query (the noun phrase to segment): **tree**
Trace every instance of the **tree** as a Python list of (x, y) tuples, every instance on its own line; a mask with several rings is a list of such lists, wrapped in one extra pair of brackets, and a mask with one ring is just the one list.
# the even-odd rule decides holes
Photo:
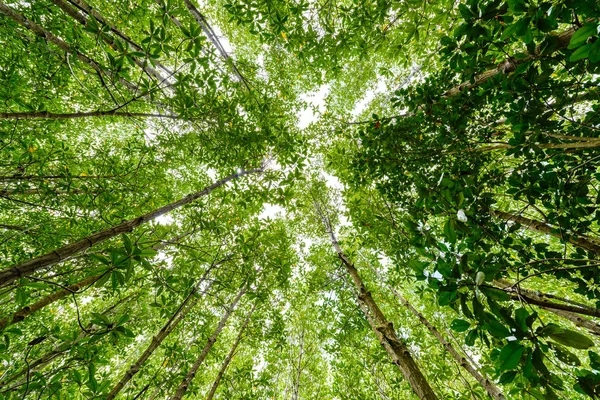
[(162, 398), (293, 399), (580, 399), (600, 397), (600, 357), (597, 352), (600, 284), (599, 135), (600, 8), (596, 1), (465, 0), (337, 2), (333, 1), (57, 0), (25, 2), (0, 1), (0, 301), (0, 399), (158, 399)]

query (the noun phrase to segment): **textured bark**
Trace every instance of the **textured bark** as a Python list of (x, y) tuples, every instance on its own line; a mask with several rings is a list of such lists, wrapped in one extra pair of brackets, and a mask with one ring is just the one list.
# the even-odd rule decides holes
[(148, 346), (142, 354), (130, 367), (118, 383), (112, 388), (111, 392), (107, 395), (106, 400), (112, 400), (139, 371), (144, 364), (161, 344), (187, 315), (192, 308), (197, 304), (198, 300), (195, 296), (203, 282), (205, 282), (212, 268), (211, 266), (203, 275), (186, 298), (183, 301), (175, 312), (156, 335), (152, 339)]
[(21, 277), (29, 275), (39, 270), (62, 262), (66, 259), (95, 245), (117, 236), (123, 233), (131, 232), (134, 228), (169, 212), (192, 202), (203, 196), (207, 195), (217, 188), (239, 177), (250, 174), (263, 172), (262, 168), (247, 170), (233, 174), (216, 182), (200, 191), (189, 195), (179, 200), (132, 219), (126, 221), (118, 225), (95, 233), (75, 242), (25, 262), (0, 271), (0, 286), (8, 284)]
[(108, 111), (80, 112), (68, 113), (53, 113), (45, 111), (35, 112), (2, 113), (0, 113), (0, 119), (71, 119), (97, 117), (108, 117), (112, 116), (125, 117), (156, 118), (179, 119), (178, 115), (152, 113), (121, 112), (110, 110)]
[[(63, 354), (88, 336), (87, 332), (82, 331), (74, 341), (70, 342), (64, 342), (35, 360), (29, 362), (28, 367), (6, 378), (0, 382), (0, 388), (2, 388), (13, 382), (29, 372), (30, 373), (34, 371), (39, 370), (50, 363), (55, 359)], [(139, 292), (125, 297), (105, 310), (103, 314), (108, 314), (117, 308), (127, 304), (132, 299), (138, 296)], [(13, 386), (12, 388), (4, 389), (3, 393), (11, 390), (24, 384), (26, 382), (20, 382)], [(85, 328), (88, 330), (92, 328), (92, 324), (90, 324)]]
[(421, 322), (436, 338), (444, 348), (455, 360), (459, 365), (463, 368), (486, 390), (490, 397), (496, 400), (504, 400), (505, 397), (498, 387), (490, 380), (469, 363), (467, 359), (458, 352), (451, 343), (446, 340), (443, 336), (418, 310), (414, 308), (410, 302), (391, 286), (387, 285), (394, 294), (405, 307), (418, 318)]
[[(64, 41), (50, 32), (13, 10), (4, 3), (0, 2), (0, 13), (12, 19), (19, 24), (35, 33), (37, 35), (53, 43), (67, 53), (76, 56), (78, 60), (79, 60), (90, 67), (100, 75), (104, 74), (112, 78), (115, 78), (114, 74), (110, 71), (104, 70), (97, 62), (74, 48)], [(135, 85), (119, 77), (119, 81), (130, 90), (137, 91), (139, 88)]]
[[(76, 9), (62, 0), (52, 0), (52, 2), (65, 12), (68, 15), (74, 18), (78, 22), (84, 26), (87, 26), (88, 22), (88, 18), (82, 14)], [(150, 65), (147, 60), (143, 60), (137, 57), (129, 55), (136, 65), (141, 69), (151, 78), (155, 78), (159, 83), (167, 80), (167, 78), (163, 76)], [(100, 38), (112, 48), (116, 48), (115, 40), (111, 35), (104, 33), (99, 35)]]
[(104, 275), (96, 275), (87, 277), (78, 282), (71, 285), (61, 290), (51, 294), (30, 305), (24, 307), (13, 313), (11, 317), (0, 320), (0, 330), (24, 320), (25, 318), (52, 303), (79, 291), (82, 287), (93, 284)]
[(248, 314), (231, 349), (223, 363), (215, 380), (205, 400), (212, 400), (214, 396), (222, 378), (234, 356), (236, 352), (238, 346), (242, 338), (244, 332), (256, 307), (255, 304)]
[(544, 234), (549, 235), (591, 252), (597, 255), (600, 255), (600, 246), (594, 243), (590, 239), (583, 236), (564, 235), (557, 231), (557, 229), (545, 223), (525, 217), (497, 210), (491, 210), (489, 214), (500, 219), (513, 221), (521, 224), (523, 228), (531, 231)]
[[(583, 317), (574, 312), (541, 306), (540, 307), (561, 317), (570, 321), (577, 326), (587, 329), (590, 333), (600, 336), (600, 325), (593, 321)], [(547, 301), (547, 295), (527, 289), (519, 288), (518, 292), (523, 294), (529, 298), (539, 302)], [(511, 282), (501, 279), (493, 281), (495, 285), (504, 290), (508, 288), (512, 290), (513, 286)], [(590, 310), (595, 310), (593, 307), (584, 307)]]
[[(507, 59), (496, 68), (484, 72), (476, 76), (473, 83), (467, 82), (458, 85), (444, 93), (443, 97), (452, 97), (466, 90), (474, 88), (488, 81), (494, 77), (501, 74), (507, 74), (511, 72), (514, 72), (519, 65), (535, 60), (541, 56), (541, 48), (539, 45), (533, 54), (531, 54), (519, 60), (511, 59)], [(558, 46), (553, 50), (555, 52), (567, 47), (573, 35), (577, 28), (571, 28), (557, 35), (558, 41)]]
[(527, 303), (539, 306), (546, 309), (566, 311), (571, 313), (591, 316), (600, 318), (600, 310), (596, 309), (584, 308), (562, 304), (540, 299), (535, 296), (528, 295), (516, 288), (508, 287), (503, 289), (505, 291), (510, 295), (511, 300), (520, 302), (523, 301)]
[[(146, 51), (138, 44), (125, 34), (119, 30), (114, 25), (109, 23), (98, 11), (94, 9), (83, 0), (68, 0), (72, 4), (88, 15), (92, 15), (96, 20), (104, 25), (109, 26), (110, 30), (116, 35), (126, 42), (131, 50), (142, 52)], [(166, 67), (156, 60), (152, 60), (153, 63), (164, 71), (170, 76), (174, 74), (172, 70)]]
[(244, 286), (238, 293), (233, 301), (224, 313), (215, 330), (207, 342), (205, 346), (186, 375), (184, 379), (178, 388), (175, 394), (170, 400), (181, 400), (185, 394), (189, 386), (196, 374), (200, 366), (210, 351), (224, 327), (228, 319), (237, 305), (239, 301), (246, 291), (248, 287)]
[(340, 259), (351, 277), (358, 294), (358, 302), (364, 304), (363, 310), (369, 321), (370, 325), (393, 362), (399, 369), (419, 399), (424, 400), (433, 400), (438, 398), (413, 358), (405, 343), (398, 338), (391, 322), (387, 320), (383, 313), (365, 286), (357, 270), (341, 249), (331, 228), (327, 222), (326, 226), (330, 235), (331, 241)]
[[(220, 54), (222, 59), (227, 62), (230, 58), (229, 56), (221, 44), (215, 32), (210, 26), (208, 22), (202, 13), (192, 4), (190, 0), (183, 0), (190, 13), (194, 18), (204, 32), (206, 36), (213, 44)], [(234, 63), (231, 64), (234, 73), (239, 81), (243, 82), (249, 90), (250, 89), (245, 79), (242, 75)]]

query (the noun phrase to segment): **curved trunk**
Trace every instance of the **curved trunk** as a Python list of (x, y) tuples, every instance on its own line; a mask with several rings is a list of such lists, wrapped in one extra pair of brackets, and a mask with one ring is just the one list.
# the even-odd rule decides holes
[(97, 232), (78, 241), (25, 262), (0, 271), (0, 286), (6, 285), (21, 277), (29, 275), (39, 270), (62, 262), (66, 259), (95, 245), (117, 236), (123, 233), (130, 232), (136, 227), (192, 202), (203, 196), (207, 195), (217, 188), (224, 185), (228, 182), (242, 176), (254, 173), (259, 173), (264, 170), (260, 167), (259, 169), (247, 170), (233, 174), (216, 182), (200, 191), (189, 195), (179, 200), (132, 219), (110, 228)]

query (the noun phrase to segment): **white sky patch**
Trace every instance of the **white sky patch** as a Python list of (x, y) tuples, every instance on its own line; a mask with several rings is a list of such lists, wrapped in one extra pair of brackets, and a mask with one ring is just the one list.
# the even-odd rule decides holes
[(326, 185), (330, 188), (339, 190), (343, 190), (345, 188), (344, 187), (338, 178), (335, 176), (323, 171), (322, 174), (326, 181)]
[(206, 168), (205, 171), (208, 176), (213, 180), (217, 178), (217, 171), (215, 169), (211, 168)]
[(383, 77), (379, 76), (377, 78), (377, 85), (375, 89), (370, 89), (366, 91), (363, 97), (355, 106), (352, 112), (352, 116), (356, 117), (363, 113), (365, 110), (373, 100), (377, 94), (383, 93), (389, 91), (387, 82)]
[(169, 225), (173, 223), (174, 222), (174, 218), (170, 215), (161, 215), (155, 219), (156, 222), (161, 225)]
[(325, 99), (329, 93), (330, 89), (330, 85), (326, 84), (320, 87), (317, 91), (307, 93), (299, 96), (302, 100), (308, 103), (308, 106), (297, 114), (298, 121), (297, 128), (303, 129), (307, 127), (317, 119), (317, 114), (315, 113), (315, 109), (321, 114), (326, 111)]
[(265, 203), (261, 212), (258, 217), (261, 220), (269, 219), (273, 219), (279, 217), (284, 213), (285, 209), (279, 205), (275, 205), (267, 203)]

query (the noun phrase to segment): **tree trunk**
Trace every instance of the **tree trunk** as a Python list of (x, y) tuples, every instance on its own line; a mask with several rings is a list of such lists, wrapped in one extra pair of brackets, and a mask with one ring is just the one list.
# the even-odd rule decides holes
[[(557, 309), (545, 306), (539, 306), (542, 308), (570, 321), (577, 326), (587, 329), (590, 333), (600, 336), (600, 325), (593, 321), (582, 317), (574, 312), (561, 309)], [(546, 299), (547, 295), (533, 291), (521, 288), (519, 288), (517, 292), (524, 294), (529, 298), (539, 302), (547, 301)], [(513, 286), (511, 283), (503, 279), (493, 281), (493, 283), (503, 290), (509, 289), (512, 290)], [(585, 309), (591, 310), (595, 310), (593, 307), (585, 307)], [(554, 305), (558, 303), (551, 303)], [(575, 307), (582, 308), (577, 306)]]
[[(541, 47), (537, 46), (534, 54), (530, 54), (522, 59), (518, 60), (512, 59), (507, 59), (496, 68), (487, 71), (475, 76), (473, 83), (467, 82), (461, 84), (450, 89), (444, 93), (443, 97), (452, 97), (466, 90), (474, 88), (488, 81), (497, 75), (502, 74), (507, 74), (516, 70), (517, 66), (537, 59), (540, 55)], [(558, 40), (558, 44), (552, 52), (555, 52), (567, 47), (571, 39), (577, 28), (571, 28), (557, 35)]]
[[(410, 302), (391, 286), (386, 284), (403, 305), (417, 317), (437, 339), (445, 349), (455, 360), (463, 368), (481, 385), (485, 388), (490, 397), (496, 400), (505, 400), (505, 397), (498, 387), (490, 380), (469, 363), (467, 359), (458, 352), (451, 343), (446, 340), (442, 335), (418, 310), (414, 308)], [(379, 273), (375, 271), (380, 278)]]
[(111, 392), (107, 395), (106, 400), (112, 400), (139, 371), (143, 365), (150, 357), (154, 352), (186, 316), (191, 309), (195, 306), (198, 300), (195, 296), (201, 285), (207, 278), (213, 267), (212, 265), (204, 274), (168, 321), (164, 325), (157, 335), (153, 337), (149, 345), (139, 358), (130, 367), (118, 383), (112, 388)]
[(121, 117), (139, 117), (156, 118), (179, 119), (179, 115), (148, 113), (122, 112), (109, 110), (107, 111), (81, 112), (67, 113), (53, 113), (45, 111), (32, 112), (0, 113), (0, 119), (70, 119), (94, 117), (116, 116)]
[(244, 285), (228, 308), (226, 310), (212, 335), (208, 340), (205, 346), (179, 386), (175, 394), (170, 400), (181, 400), (185, 394), (197, 371), (213, 346), (231, 314), (234, 310), (241, 297), (243, 296), (247, 289), (247, 285)]
[[(106, 74), (108, 76), (112, 79), (116, 77), (112, 72), (104, 70), (98, 63), (79, 51), (73, 48), (67, 43), (50, 32), (13, 10), (4, 3), (0, 2), (0, 13), (5, 15), (24, 27), (30, 30), (39, 36), (53, 43), (67, 53), (76, 56), (78, 60), (91, 67), (94, 71), (100, 75)], [(119, 77), (119, 81), (130, 90), (137, 91), (139, 88), (135, 85)]]
[(366, 288), (357, 270), (343, 252), (339, 245), (331, 227), (329, 223), (323, 218), (333, 245), (340, 259), (351, 277), (358, 294), (358, 302), (365, 304), (363, 310), (369, 321), (370, 325), (393, 362), (399, 369), (411, 387), (414, 393), (422, 400), (433, 400), (438, 398), (413, 358), (405, 343), (398, 338), (391, 322), (387, 320), (368, 290)]
[[(112, 32), (126, 42), (132, 50), (145, 53), (144, 49), (125, 34), (119, 30), (114, 25), (109, 23), (98, 11), (94, 9), (83, 0), (69, 0), (69, 3), (73, 4), (83, 12), (88, 15), (93, 16), (96, 20), (104, 25), (108, 26)], [(174, 72), (157, 61), (153, 60), (152, 62), (158, 67), (165, 71), (169, 76), (173, 76)]]
[[(204, 16), (200, 12), (191, 2), (190, 0), (183, 0), (190, 13), (199, 25), (204, 32), (208, 40), (211, 41), (220, 54), (223, 61), (227, 62), (230, 58), (220, 42), (216, 34), (209, 24)], [(231, 64), (234, 73), (236, 77), (239, 81), (244, 83), (247, 88), (250, 89), (246, 81), (234, 63)]]
[[(150, 65), (147, 60), (143, 61), (139, 58), (131, 55), (129, 55), (135, 64), (147, 74), (150, 79), (155, 78), (159, 84), (167, 80), (168, 79), (164, 77)], [(87, 17), (79, 13), (79, 11), (68, 4), (61, 0), (52, 0), (53, 3), (61, 9), (68, 15), (72, 17), (84, 27), (88, 25), (88, 21)], [(105, 43), (109, 45), (113, 49), (117, 48), (114, 38), (108, 34), (104, 33), (99, 35)], [(170, 91), (174, 89), (169, 86)]]
[(215, 380), (205, 400), (212, 400), (216, 391), (225, 372), (233, 358), (236, 352), (238, 346), (242, 338), (243, 333), (245, 330), (256, 307), (256, 303), (248, 314), (246, 319), (240, 330), (238, 335), (231, 349), (223, 363)]
[[(55, 349), (50, 351), (33, 361), (29, 362), (28, 367), (23, 369), (0, 382), (0, 388), (1, 388), (16, 380), (20, 377), (26, 374), (41, 368), (48, 364), (57, 357), (71, 349), (75, 345), (89, 335), (86, 331), (82, 331), (74, 341), (70, 342), (64, 342), (56, 347)], [(102, 314), (106, 314), (109, 313), (116, 308), (126, 304), (133, 298), (138, 296), (139, 292), (127, 296), (106, 309)], [(92, 328), (92, 324), (89, 324), (86, 328), (87, 331)], [(11, 388), (3, 390), (3, 392), (13, 390)], [(16, 385), (20, 387), (23, 382)]]
[(513, 221), (521, 224), (523, 228), (531, 231), (544, 234), (549, 235), (591, 252), (597, 255), (600, 255), (600, 246), (594, 243), (588, 238), (584, 236), (575, 236), (567, 234), (566, 236), (560, 233), (558, 229), (539, 221), (505, 212), (497, 210), (490, 210), (491, 215), (500, 219)]
[(130, 232), (136, 227), (146, 222), (153, 220), (158, 217), (192, 202), (203, 196), (207, 195), (217, 188), (239, 177), (250, 174), (263, 172), (263, 168), (247, 170), (233, 174), (216, 182), (200, 191), (189, 195), (179, 200), (132, 219), (110, 228), (95, 233), (85, 238), (48, 253), (12, 267), (0, 271), (0, 286), (6, 285), (21, 277), (29, 275), (39, 270), (62, 262), (66, 259), (95, 245), (117, 236), (123, 233)]
[[(13, 313), (11, 317), (0, 320), (0, 330), (16, 323), (20, 322), (30, 315), (40, 310), (48, 305), (65, 297), (71, 294), (77, 293), (82, 287), (91, 285), (103, 276), (104, 274), (99, 275), (90, 276), (83, 279), (78, 282), (66, 287), (66, 288), (51, 294), (30, 305), (24, 307)], [(108, 270), (105, 274), (110, 272)]]

